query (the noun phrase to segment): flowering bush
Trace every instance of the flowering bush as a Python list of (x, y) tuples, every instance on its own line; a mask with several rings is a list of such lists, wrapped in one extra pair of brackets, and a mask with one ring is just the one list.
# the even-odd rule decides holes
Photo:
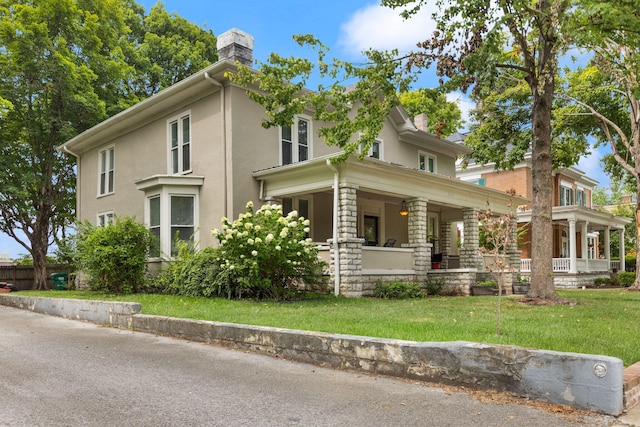
[(213, 229), (212, 234), (220, 241), (219, 256), (220, 267), (228, 279), (228, 293), (240, 297), (272, 298), (277, 299), (286, 298), (302, 284), (311, 285), (321, 284), (323, 280), (322, 273), (324, 263), (319, 260), (317, 247), (307, 236), (309, 229), (309, 220), (299, 216), (295, 210), (284, 217), (281, 205), (264, 205), (254, 213), (253, 203), (249, 202), (246, 207), (246, 213), (240, 214), (238, 219), (232, 222), (222, 217), (222, 230)]

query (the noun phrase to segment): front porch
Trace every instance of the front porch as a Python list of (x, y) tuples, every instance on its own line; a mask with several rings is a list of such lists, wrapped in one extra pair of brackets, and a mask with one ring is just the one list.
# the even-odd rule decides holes
[[(576, 259), (574, 262), (576, 263), (575, 272), (582, 273), (619, 272), (624, 264), (624, 257), (622, 261), (618, 260), (594, 259)], [(572, 271), (572, 260), (569, 258), (553, 258), (552, 272), (557, 273), (568, 273)], [(531, 273), (531, 258), (521, 258), (520, 271), (523, 273)]]
[[(509, 197), (505, 193), (431, 173), (399, 166), (372, 159), (361, 161), (351, 159), (336, 165), (317, 159), (305, 163), (258, 172), (253, 175), (261, 181), (263, 200), (289, 205), (311, 220), (310, 237), (320, 246), (320, 256), (329, 266), (329, 273), (334, 293), (354, 297), (371, 294), (378, 282), (399, 281), (414, 281), (424, 283), (431, 272), (464, 277), (472, 283), (477, 273), (486, 272), (483, 258), (478, 254), (479, 240), (477, 213), (487, 208), (488, 200), (495, 213), (507, 212)], [(509, 249), (509, 259), (514, 270), (518, 271), (520, 258), (515, 242)]]

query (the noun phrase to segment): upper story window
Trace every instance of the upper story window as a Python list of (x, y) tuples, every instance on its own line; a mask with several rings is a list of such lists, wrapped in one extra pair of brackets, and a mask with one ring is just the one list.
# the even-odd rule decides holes
[(115, 152), (115, 147), (111, 146), (99, 152), (99, 182), (98, 195), (101, 196), (110, 194), (114, 192), (114, 174)]
[[(382, 140), (376, 139), (371, 145), (369, 148), (367, 155), (369, 157), (377, 159), (382, 159), (383, 155), (382, 154), (383, 143)], [(360, 149), (361, 152), (365, 150), (365, 145), (366, 144), (362, 143)]]
[(565, 185), (561, 185), (560, 188), (560, 206), (569, 206), (574, 205), (574, 192), (572, 188)]
[(281, 141), (281, 164), (285, 165), (305, 161), (309, 159), (311, 155), (311, 123), (309, 119), (299, 116), (295, 118), (293, 125), (281, 127), (281, 133), (280, 137)]
[(576, 189), (575, 194), (575, 201), (576, 205), (586, 207), (587, 204), (586, 199), (586, 193), (584, 190), (580, 189)]
[(191, 136), (190, 113), (186, 113), (176, 118), (170, 119), (168, 123), (169, 143), (169, 173), (174, 174), (183, 174), (191, 171)]
[(426, 171), (433, 173), (436, 173), (437, 167), (437, 160), (436, 156), (427, 153), (419, 152), (418, 167), (419, 170)]

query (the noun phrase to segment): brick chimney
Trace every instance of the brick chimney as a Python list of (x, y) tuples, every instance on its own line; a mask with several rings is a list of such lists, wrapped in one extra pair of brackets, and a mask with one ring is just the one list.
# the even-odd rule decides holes
[(420, 130), (427, 132), (428, 120), (427, 115), (423, 113), (420, 113), (414, 117), (414, 125)]
[(238, 61), (244, 65), (250, 67), (253, 65), (253, 55), (254, 39), (251, 35), (236, 28), (233, 28), (228, 31), (218, 36), (217, 40), (218, 60), (225, 60)]

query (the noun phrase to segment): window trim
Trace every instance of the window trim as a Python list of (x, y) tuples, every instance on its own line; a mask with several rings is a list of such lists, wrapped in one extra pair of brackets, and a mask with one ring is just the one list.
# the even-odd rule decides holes
[[(384, 144), (383, 139), (379, 138), (376, 138), (369, 149), (367, 154), (366, 157), (371, 158), (378, 160), (383, 160), (384, 158)], [(378, 147), (378, 157), (373, 156), (374, 150), (374, 148), (377, 143)], [(362, 153), (363, 149), (365, 148), (363, 143), (361, 143), (359, 148), (359, 152)]]
[(97, 214), (97, 223), (96, 221), (97, 226), (102, 227), (109, 225), (114, 223), (115, 219), (115, 215), (113, 210), (102, 212), (101, 212)]
[[(293, 123), (289, 126), (291, 129), (291, 163), (284, 163), (284, 155), (283, 144), (284, 140), (283, 135), (283, 126), (279, 126), (279, 166), (285, 166), (290, 164), (294, 164), (313, 159), (313, 122), (311, 117), (303, 114), (295, 115)], [(307, 152), (306, 159), (300, 160), (299, 151), (300, 153), (299, 132), (298, 127), (300, 121), (305, 121), (307, 124), (307, 133), (306, 131), (307, 139)]]
[[(97, 196), (101, 197), (110, 195), (115, 193), (115, 143), (107, 146), (103, 149), (98, 151), (98, 169), (97, 192)], [(103, 155), (105, 158), (105, 164), (104, 162), (105, 169), (103, 169)], [(104, 179), (104, 192), (103, 189), (103, 177)]]
[[(193, 130), (191, 110), (188, 110), (167, 119), (167, 170), (169, 175), (184, 175), (193, 172)], [(184, 119), (188, 119), (189, 127), (189, 132), (188, 134), (189, 140), (186, 144), (184, 141)], [(173, 140), (172, 127), (176, 123), (177, 141), (177, 146), (173, 147)], [(188, 168), (185, 169), (185, 148), (188, 152)], [(174, 149), (176, 153), (177, 171), (174, 171)]]
[[(559, 186), (559, 206), (571, 206), (575, 205), (575, 193), (572, 185), (567, 183), (561, 182)], [(570, 199), (568, 202), (566, 199), (568, 194)]]
[[(419, 170), (431, 173), (437, 173), (437, 156), (431, 153), (423, 151), (419, 151), (418, 154), (418, 168)], [(424, 170), (421, 166), (421, 157), (424, 156), (425, 158), (425, 167)], [(429, 170), (429, 160), (432, 160), (433, 166), (433, 171)]]
[(164, 186), (155, 191), (150, 191), (145, 194), (144, 221), (147, 229), (151, 230), (151, 199), (160, 198), (160, 223), (159, 227), (160, 231), (159, 254), (155, 256), (149, 256), (153, 260), (157, 260), (166, 256), (173, 257), (172, 249), (173, 243), (171, 216), (171, 198), (174, 196), (193, 197), (193, 239), (195, 246), (200, 239), (199, 231), (200, 221), (200, 189), (196, 186)]

